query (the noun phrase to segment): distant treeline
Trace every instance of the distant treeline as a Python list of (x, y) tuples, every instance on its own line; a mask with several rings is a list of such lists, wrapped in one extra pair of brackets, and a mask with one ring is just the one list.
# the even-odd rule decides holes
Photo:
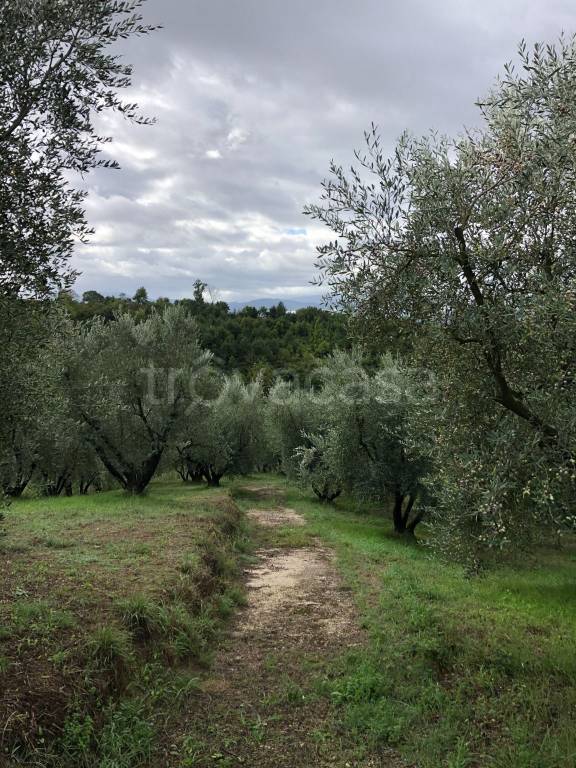
[(283, 303), (268, 308), (248, 306), (234, 313), (224, 301), (206, 302), (203, 296), (204, 284), (196, 283), (192, 297), (171, 302), (167, 297), (149, 301), (146, 288), (139, 288), (132, 298), (125, 296), (105, 296), (95, 291), (87, 291), (78, 299), (70, 291), (60, 294), (58, 301), (74, 320), (83, 321), (98, 317), (111, 321), (117, 313), (128, 313), (138, 320), (147, 319), (155, 310), (162, 309), (172, 303), (185, 306), (198, 323), (201, 345), (212, 352), (225, 371), (238, 371), (248, 378), (254, 378), (260, 371), (265, 375), (274, 371), (284, 371), (287, 376), (306, 376), (316, 367), (318, 359), (328, 356), (334, 349), (349, 348), (346, 316), (316, 307), (301, 308), (294, 312), (288, 312)]

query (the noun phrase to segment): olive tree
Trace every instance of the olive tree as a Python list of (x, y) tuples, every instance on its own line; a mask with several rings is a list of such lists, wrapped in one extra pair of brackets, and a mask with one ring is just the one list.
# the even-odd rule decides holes
[(0, 486), (7, 497), (14, 498), (22, 494), (31, 481), (37, 490), (48, 495), (57, 495), (65, 491), (71, 494), (73, 485), (81, 492), (86, 492), (99, 481), (102, 467), (92, 448), (86, 441), (81, 423), (74, 415), (62, 385), (62, 368), (66, 363), (68, 351), (76, 336), (73, 324), (54, 304), (46, 305), (31, 301), (16, 301), (11, 308), (11, 316), (18, 307), (17, 322), (3, 328), (2, 338), (6, 345), (4, 350), (12, 362), (12, 367), (4, 378), (0, 367), (0, 389), (6, 398), (6, 405), (0, 417)]
[[(322, 457), (319, 467), (325, 466), (330, 469), (332, 488), (343, 489), (359, 500), (376, 502), (386, 507), (392, 501), (392, 518), (395, 531), (399, 534), (413, 535), (416, 528), (423, 518), (428, 499), (422, 484), (422, 478), (427, 468), (427, 461), (413, 446), (408, 430), (408, 413), (415, 406), (420, 395), (408, 372), (389, 357), (383, 359), (377, 371), (370, 376), (363, 367), (359, 353), (335, 352), (318, 372), (324, 385), (319, 396), (325, 421), (321, 435)], [(309, 451), (303, 458), (312, 458), (315, 452)], [(319, 447), (316, 443), (314, 450), (320, 459)]]
[(9, 306), (0, 302), (0, 360), (7, 364), (0, 364), (0, 394), (3, 407), (0, 412), (0, 488), (7, 497), (18, 497), (23, 493), (31, 480), (37, 467), (39, 445), (44, 428), (45, 417), (52, 409), (57, 389), (53, 370), (47, 364), (51, 339), (61, 332), (63, 318), (52, 308), (47, 310), (37, 302), (16, 300)]
[(1, 430), (0, 449), (0, 483), (3, 494), (10, 498), (16, 498), (22, 495), (32, 478), (36, 468), (38, 439), (38, 423), (32, 410), (28, 412), (24, 404), (25, 400), (34, 407), (32, 397), (21, 397), (24, 393), (20, 392), (18, 407), (5, 414)]
[(99, 134), (94, 118), (106, 111), (115, 111), (136, 122), (148, 122), (140, 117), (136, 105), (122, 100), (119, 94), (131, 84), (131, 70), (114, 49), (119, 41), (128, 37), (148, 33), (153, 27), (144, 25), (138, 10), (143, 0), (0, 0), (0, 192), (0, 299), (21, 294), (45, 295), (74, 277), (67, 264), (75, 239), (84, 239), (90, 232), (85, 220), (83, 206), (84, 193), (71, 184), (70, 172), (86, 173), (98, 165), (116, 165), (100, 159), (101, 145), (110, 139)]
[[(496, 542), (513, 541), (531, 519), (557, 529), (573, 523), (570, 510), (574, 504), (576, 414), (574, 410), (576, 349), (576, 101), (576, 46), (573, 39), (551, 46), (519, 47), (519, 70), (509, 65), (491, 93), (479, 105), (482, 127), (453, 139), (433, 135), (418, 139), (404, 134), (392, 156), (386, 158), (375, 126), (366, 136), (367, 148), (357, 155), (358, 165), (349, 173), (333, 163), (320, 203), (306, 210), (333, 230), (337, 239), (321, 247), (319, 265), (323, 278), (346, 308), (358, 317), (368, 333), (376, 334), (390, 320), (405, 321), (416, 330), (415, 359), (435, 373), (439, 395), (437, 410), (429, 414), (435, 430), (431, 445), (442, 461), (438, 484), (438, 517), (462, 523), (467, 535)], [(519, 499), (530, 514), (518, 514)]]
[(196, 391), (197, 382), (209, 365), (212, 356), (200, 347), (196, 324), (183, 307), (170, 306), (139, 323), (128, 314), (120, 315), (111, 323), (96, 321), (78, 330), (62, 378), (75, 416), (81, 422), (85, 439), (92, 447), (110, 474), (126, 490), (132, 493), (142, 493), (154, 475), (166, 450), (176, 438), (179, 422), (195, 406), (200, 397)]
[(298, 463), (298, 478), (304, 487), (310, 488), (319, 500), (324, 503), (331, 504), (340, 496), (343, 490), (343, 482), (338, 471), (338, 464), (334, 460), (333, 432), (328, 432), (328, 436), (320, 433), (308, 435), (304, 433), (302, 437), (306, 439), (306, 445), (300, 445), (295, 449), (294, 458)]
[(266, 442), (264, 430), (264, 397), (261, 381), (244, 383), (238, 374), (224, 377), (215, 396), (204, 400), (187, 432), (187, 438), (180, 448), (180, 455), (185, 457), (191, 474), (201, 475), (210, 486), (218, 486), (222, 477), (226, 475), (245, 474), (255, 470), (266, 455)]
[(266, 430), (272, 455), (282, 471), (289, 477), (296, 478), (300, 471), (301, 457), (297, 455), (297, 449), (313, 447), (309, 436), (319, 431), (323, 421), (319, 401), (311, 389), (299, 388), (291, 382), (280, 380), (270, 389), (266, 403)]
[[(113, 49), (121, 39), (150, 32), (152, 28), (141, 23), (140, 0), (0, 0), (0, 398), (3, 405), (0, 428), (0, 477), (3, 490), (14, 496), (23, 492), (35, 467), (38, 393), (33, 391), (34, 376), (24, 375), (37, 349), (37, 334), (22, 334), (22, 296), (43, 298), (71, 282), (76, 274), (67, 265), (75, 241), (84, 239), (91, 233), (84, 215), (84, 193), (73, 184), (74, 173), (85, 174), (98, 165), (115, 166), (113, 162), (100, 159), (101, 148), (110, 138), (100, 135), (95, 126), (95, 116), (113, 110), (136, 122), (149, 122), (139, 116), (136, 105), (122, 100), (118, 94), (131, 84), (131, 69)], [(32, 314), (38, 314), (39, 306), (27, 306)], [(49, 322), (50, 307), (45, 308), (45, 322)]]
[(57, 496), (64, 492), (71, 496), (75, 488), (81, 494), (86, 494), (92, 489), (99, 489), (103, 467), (93, 447), (87, 439), (81, 421), (73, 416), (70, 405), (60, 392), (49, 404), (49, 408), (44, 408), (37, 435), (35, 483), (42, 494), (49, 496)]

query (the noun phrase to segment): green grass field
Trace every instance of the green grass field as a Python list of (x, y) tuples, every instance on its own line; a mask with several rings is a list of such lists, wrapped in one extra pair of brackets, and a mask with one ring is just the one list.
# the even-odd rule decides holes
[(0, 596), (0, 753), (11, 764), (21, 760), (25, 765), (124, 768), (160, 761), (171, 719), (195, 690), (198, 672), (208, 661), (221, 624), (242, 597), (236, 583), (243, 534), (241, 515), (226, 492), (157, 481), (145, 497), (129, 497), (118, 491), (80, 497), (24, 500), (13, 503), (6, 517), (6, 534), (0, 541), (2, 576)]
[(461, 568), (440, 563), (426, 548), (404, 543), (393, 536), (389, 522), (376, 513), (359, 513), (343, 500), (334, 509), (320, 504), (278, 479), (268, 478), (267, 482), (283, 493), (285, 504), (305, 515), (308, 527), (281, 531), (277, 543), (289, 546), (315, 536), (337, 549), (339, 565), (358, 602), (368, 638), (367, 648), (341, 659), (336, 668), (325, 669), (316, 682), (318, 691), (335, 702), (335, 726), (357, 742), (359, 753), (393, 745), (409, 762), (422, 768), (481, 766), (485, 768), (574, 768), (576, 757), (576, 548), (547, 549), (526, 557), (523, 563), (496, 570), (481, 577), (467, 578)]
[[(390, 524), (380, 513), (357, 511), (344, 500), (332, 507), (322, 505), (278, 477), (263, 475), (218, 490), (160, 481), (141, 499), (110, 492), (84, 497), (21, 500), (10, 507), (0, 543), (2, 578), (0, 593), (0, 717), (5, 764), (58, 768), (139, 768), (166, 765), (205, 765), (175, 752), (174, 732), (182, 733), (180, 713), (190, 714), (226, 622), (243, 598), (240, 564), (252, 546), (296, 548), (318, 544), (334, 548), (344, 581), (353, 594), (365, 632), (365, 646), (313, 665), (303, 658), (296, 688), (275, 660), (282, 710), (313, 700), (328, 702), (329, 719), (313, 725), (317, 736), (362, 759), (393, 748), (412, 766), (423, 768), (572, 768), (576, 763), (576, 548), (546, 549), (480, 577), (467, 578), (461, 568), (440, 563), (425, 547), (407, 544), (392, 535)], [(240, 508), (288, 506), (305, 515), (306, 525), (261, 531), (246, 526)], [(271, 491), (256, 497), (242, 489), (253, 481)]]

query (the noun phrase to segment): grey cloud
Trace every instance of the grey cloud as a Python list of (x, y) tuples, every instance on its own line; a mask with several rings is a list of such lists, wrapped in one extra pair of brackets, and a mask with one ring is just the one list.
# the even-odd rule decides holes
[[(575, 27), (571, 0), (443, 1), (409, 0), (403, 3), (381, 0), (151, 0), (144, 6), (147, 20), (164, 24), (164, 29), (147, 38), (126, 42), (125, 57), (135, 65), (134, 94), (147, 113), (157, 115), (157, 125), (145, 129), (108, 118), (103, 127), (117, 138), (110, 151), (124, 166), (121, 172), (96, 172), (88, 181), (88, 216), (96, 231), (89, 247), (78, 247), (74, 265), (83, 272), (76, 290), (132, 291), (144, 283), (152, 295), (180, 296), (190, 292), (193, 280), (199, 276), (230, 299), (318, 293), (309, 283), (314, 275), (315, 246), (323, 236), (302, 214), (303, 204), (316, 198), (331, 157), (347, 165), (371, 120), (380, 124), (385, 144), (390, 147), (404, 128), (420, 134), (431, 128), (454, 133), (478, 120), (473, 101), (488, 90), (504, 62), (513, 57), (519, 38), (549, 40)], [(286, 232), (303, 229), (306, 233), (295, 236)]]

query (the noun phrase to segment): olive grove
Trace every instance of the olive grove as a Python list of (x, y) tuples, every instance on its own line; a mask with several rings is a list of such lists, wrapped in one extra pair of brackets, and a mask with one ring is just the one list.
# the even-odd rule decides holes
[(427, 461), (409, 441), (408, 413), (414, 406), (419, 395), (411, 373), (389, 358), (384, 358), (375, 373), (369, 374), (364, 368), (360, 353), (339, 352), (333, 354), (317, 369), (318, 388), (306, 391), (293, 389), (282, 382), (269, 393), (270, 422), (276, 444), (283, 448), (283, 466), (288, 475), (300, 480), (305, 487), (309, 487), (321, 501), (332, 502), (344, 492), (360, 502), (376, 503), (384, 509), (389, 507), (395, 531), (399, 534), (413, 535), (417, 525), (421, 522), (429, 505), (429, 498), (422, 481), (427, 469)]
[[(331, 229), (335, 239), (319, 248), (320, 278), (360, 339), (354, 352), (333, 349), (354, 343), (344, 339), (345, 318), (310, 309), (293, 318), (282, 304), (267, 311), (249, 307), (232, 314), (224, 302), (204, 302), (205, 284), (197, 280), (192, 299), (150, 301), (144, 287), (121, 299), (87, 291), (81, 302), (64, 290), (74, 276), (68, 265), (74, 242), (90, 234), (83, 210), (84, 193), (74, 188), (72, 173), (116, 164), (100, 159), (107, 138), (97, 131), (97, 115), (108, 110), (145, 124), (136, 105), (124, 102), (119, 95), (131, 83), (131, 68), (109, 50), (119, 40), (153, 30), (141, 21), (139, 0), (23, 0), (0, 2), (0, 399), (0, 488), (5, 497), (17, 497), (32, 487), (41, 494), (85, 493), (115, 484), (131, 493), (143, 493), (157, 472), (177, 472), (183, 480), (218, 486), (222, 478), (269, 468), (280, 471), (329, 504), (344, 496), (389, 511), (396, 533), (410, 537), (424, 520), (429, 526), (427, 539), (452, 556), (477, 564), (497, 551), (575, 529), (576, 463), (576, 42), (572, 37), (552, 45), (520, 46), (518, 66), (509, 66), (479, 107), (479, 126), (456, 137), (402, 135), (390, 157), (384, 152), (377, 127), (371, 127), (350, 171), (333, 162), (319, 202), (305, 212)], [(298, 372), (313, 372), (308, 386), (299, 386), (275, 371), (270, 361), (297, 362)], [(225, 352), (223, 371), (206, 347)]]

